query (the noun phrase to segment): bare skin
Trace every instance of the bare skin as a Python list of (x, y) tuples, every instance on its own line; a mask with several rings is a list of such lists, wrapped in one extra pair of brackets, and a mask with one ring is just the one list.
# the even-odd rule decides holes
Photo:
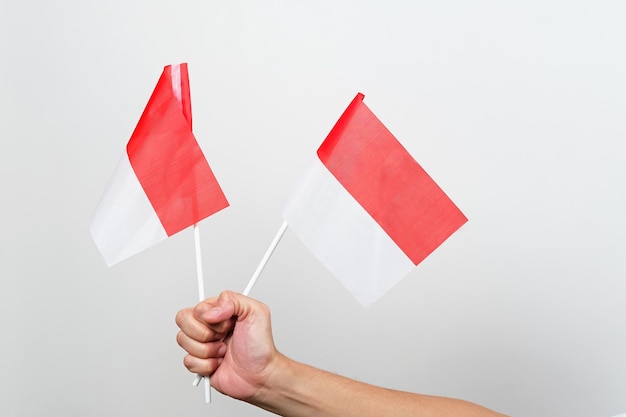
[(293, 360), (280, 353), (275, 347), (272, 335), (270, 312), (267, 306), (253, 299), (234, 292), (226, 291), (219, 296), (207, 299), (195, 307), (181, 310), (176, 317), (176, 322), (181, 330), (177, 336), (177, 342), (187, 353), (183, 363), (190, 372), (210, 376), (212, 386), (223, 394), (249, 403), (285, 417), (420, 417), (466, 416), (471, 417), (495, 417), (504, 415), (463, 400), (425, 395), (388, 389), (357, 381), (324, 371)]

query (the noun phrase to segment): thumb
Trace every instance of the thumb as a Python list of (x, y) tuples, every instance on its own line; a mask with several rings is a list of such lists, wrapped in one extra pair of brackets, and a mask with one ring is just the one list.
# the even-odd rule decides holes
[(259, 312), (264, 312), (268, 309), (264, 304), (242, 294), (231, 291), (223, 291), (217, 298), (209, 299), (197, 305), (194, 311), (194, 316), (208, 324), (214, 324), (226, 321), (232, 319), (239, 321), (243, 321)]
[(245, 296), (231, 291), (224, 291), (216, 298), (210, 298), (203, 301), (194, 308), (194, 315), (199, 319), (203, 321), (207, 324), (213, 324), (225, 321), (230, 319), (234, 316), (240, 315), (237, 310), (240, 310), (241, 301), (240, 298), (246, 298)]

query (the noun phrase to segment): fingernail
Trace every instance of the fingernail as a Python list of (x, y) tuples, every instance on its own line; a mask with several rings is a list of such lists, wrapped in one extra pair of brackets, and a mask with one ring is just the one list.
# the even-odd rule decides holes
[(200, 308), (200, 312), (201, 316), (205, 319), (210, 319), (216, 317), (221, 313), (221, 309), (218, 307), (213, 307), (209, 308), (204, 306)]
[(227, 349), (227, 347), (226, 345), (222, 345), (218, 350), (217, 352), (217, 356), (219, 357), (223, 357), (226, 353)]

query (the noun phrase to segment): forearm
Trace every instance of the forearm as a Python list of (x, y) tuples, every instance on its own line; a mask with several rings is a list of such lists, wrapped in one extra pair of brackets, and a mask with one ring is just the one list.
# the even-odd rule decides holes
[(282, 357), (267, 384), (250, 402), (267, 410), (286, 417), (406, 417), (440, 417), (447, 416), (496, 417), (502, 415), (477, 405), (461, 400), (410, 393), (382, 388), (353, 380), (308, 366)]

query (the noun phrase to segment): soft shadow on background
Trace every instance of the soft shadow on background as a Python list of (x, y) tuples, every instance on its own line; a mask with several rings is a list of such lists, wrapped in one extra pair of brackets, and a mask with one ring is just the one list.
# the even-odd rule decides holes
[(626, 6), (621, 2), (527, 2), (319, 1), (311, 4), (283, 1), (75, 1), (38, 2), (29, 0), (0, 4), (0, 231), (0, 415), (5, 416), (259, 416), (269, 414), (215, 393), (209, 406), (182, 364), (183, 352), (176, 344), (175, 312), (197, 302), (192, 230), (187, 230), (112, 268), (106, 267), (89, 235), (89, 219), (165, 64), (189, 62), (195, 133), (231, 205), (200, 224), (207, 294), (227, 289), (242, 291), (282, 221), (279, 209), (293, 182), (351, 99), (360, 90), (369, 106), (469, 218), (469, 222), (370, 309), (363, 309), (288, 230), (251, 294), (271, 306), (278, 349), (296, 359), (361, 380), (392, 388), (463, 398), (515, 416), (609, 417), (626, 411), (626, 269), (624, 261), (626, 157), (623, 144), (626, 133)]

